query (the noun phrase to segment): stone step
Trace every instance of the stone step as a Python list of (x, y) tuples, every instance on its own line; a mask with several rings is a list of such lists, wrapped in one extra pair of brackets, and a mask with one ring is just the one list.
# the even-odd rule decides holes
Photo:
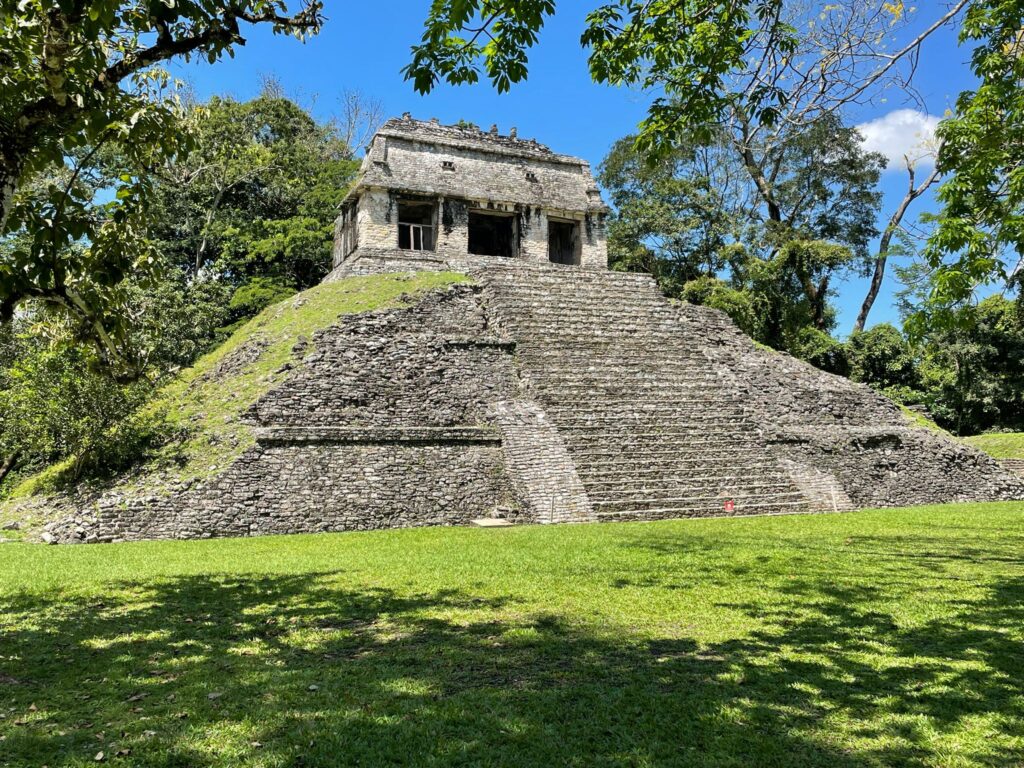
[(787, 478), (776, 481), (746, 478), (742, 478), (729, 481), (710, 481), (703, 483), (698, 479), (691, 483), (682, 482), (649, 490), (626, 487), (616, 489), (602, 490), (585, 483), (592, 504), (619, 503), (645, 503), (651, 499), (668, 499), (719, 496), (731, 498), (738, 497), (754, 497), (758, 496), (771, 497), (790, 494), (802, 495), (793, 487)]
[(656, 434), (633, 433), (626, 431), (618, 433), (590, 433), (570, 432), (564, 433), (565, 442), (572, 452), (584, 456), (595, 450), (612, 449), (618, 452), (641, 452), (645, 454), (656, 451), (689, 452), (712, 451), (721, 446), (742, 443), (751, 443), (759, 439), (755, 432), (751, 431), (715, 432), (677, 432), (660, 436)]
[[(498, 263), (487, 263), (478, 269), (474, 267), (478, 262), (467, 262), (467, 268), (475, 275), (479, 274), (479, 282), (486, 284), (499, 284), (504, 286), (549, 284), (556, 286), (568, 284), (597, 284), (656, 288), (656, 283), (652, 276), (646, 273), (583, 269), (564, 266), (560, 269), (553, 269), (547, 265), (532, 265), (522, 262), (513, 265)], [(474, 256), (475, 261), (481, 257)]]
[(659, 509), (650, 509), (610, 512), (595, 512), (595, 520), (605, 522), (647, 521), (680, 518), (730, 515), (735, 516), (777, 514), (791, 514), (815, 511), (815, 507), (809, 501), (770, 501), (759, 503), (746, 502), (742, 504), (737, 504), (732, 512), (725, 512), (723, 503), (671, 506)]
[(585, 356), (569, 357), (564, 355), (543, 357), (535, 355), (529, 350), (518, 349), (520, 367), (528, 370), (532, 368), (536, 375), (562, 375), (573, 372), (591, 375), (609, 369), (643, 373), (649, 375), (665, 375), (686, 376), (718, 380), (733, 377), (728, 371), (719, 368), (703, 357), (670, 357), (660, 362), (649, 353), (634, 355), (624, 355), (608, 352)]
[(736, 414), (714, 414), (692, 414), (675, 418), (651, 418), (644, 420), (626, 417), (597, 419), (575, 418), (570, 417), (550, 418), (563, 432), (572, 432), (584, 435), (617, 434), (628, 433), (649, 434), (676, 433), (683, 431), (690, 433), (705, 434), (715, 433), (722, 429), (740, 429), (746, 431), (754, 427), (745, 416)]
[(658, 498), (650, 495), (642, 495), (632, 498), (602, 499), (591, 499), (591, 505), (595, 511), (612, 511), (639, 510), (665, 508), (676, 506), (686, 506), (698, 501), (709, 503), (723, 504), (727, 501), (732, 501), (736, 507), (746, 503), (761, 503), (796, 502), (807, 501), (801, 492), (792, 489), (787, 491), (767, 490), (763, 492), (755, 488), (751, 490), (740, 487), (729, 489), (712, 489)]
[(570, 318), (588, 314), (606, 316), (620, 319), (637, 318), (655, 318), (659, 320), (671, 320), (683, 327), (691, 327), (679, 321), (679, 309), (666, 304), (661, 296), (652, 296), (647, 299), (628, 293), (591, 293), (573, 291), (562, 294), (539, 291), (536, 295), (505, 296), (498, 298), (491, 295), (488, 307), (490, 315), (512, 321), (518, 321), (531, 317), (560, 320), (564, 323)]
[[(553, 396), (553, 403), (559, 402), (558, 393), (564, 392), (561, 402), (572, 401), (607, 402), (632, 398), (638, 403), (644, 404), (656, 402), (660, 396), (670, 396), (677, 400), (698, 397), (726, 387), (713, 381), (694, 380), (683, 378), (659, 380), (655, 377), (644, 377), (631, 382), (628, 372), (624, 371), (616, 378), (603, 379), (599, 378), (588, 379), (576, 377), (537, 376), (528, 372), (522, 374), (522, 379), (534, 390)], [(733, 404), (738, 406), (741, 402), (738, 397)]]
[(713, 449), (706, 446), (683, 450), (678, 448), (662, 450), (652, 448), (615, 450), (605, 446), (590, 449), (570, 448), (571, 455), (581, 476), (596, 471), (609, 468), (609, 464), (632, 468), (639, 472), (647, 470), (682, 471), (685, 467), (698, 468), (725, 468), (744, 471), (747, 466), (763, 462), (756, 452), (741, 448), (723, 447)]
[(762, 461), (745, 461), (737, 465), (728, 465), (724, 467), (710, 466), (702, 458), (661, 463), (656, 467), (638, 468), (614, 462), (609, 464), (595, 463), (584, 465), (577, 464), (577, 474), (583, 481), (592, 483), (623, 484), (634, 483), (638, 484), (659, 482), (663, 479), (673, 479), (683, 476), (696, 476), (714, 478), (740, 476), (773, 476), (786, 477), (774, 460)]
[(593, 508), (608, 511), (612, 509), (636, 509), (648, 506), (671, 506), (681, 499), (706, 498), (734, 499), (739, 497), (773, 499), (782, 497), (805, 498), (799, 492), (793, 490), (793, 486), (787, 483), (769, 483), (722, 485), (682, 485), (674, 487), (665, 487), (646, 491), (639, 489), (622, 489), (616, 492), (607, 492), (587, 487), (587, 492)]
[(514, 319), (506, 318), (505, 325), (527, 334), (533, 333), (547, 337), (585, 333), (611, 333), (657, 335), (672, 335), (687, 336), (686, 330), (673, 315), (658, 317), (643, 316), (627, 317), (610, 311), (606, 313), (586, 313), (577, 311), (571, 312), (567, 306), (562, 314), (554, 313), (550, 316), (536, 316), (521, 310)]
[(555, 381), (524, 376), (523, 381), (545, 404), (563, 402), (567, 400), (584, 401), (615, 401), (632, 398), (639, 402), (651, 402), (657, 399), (659, 395), (679, 395), (693, 397), (715, 389), (707, 382), (630, 382), (624, 374), (619, 381)]
[(675, 323), (679, 323), (679, 314), (675, 307), (668, 305), (661, 296), (641, 297), (631, 293), (589, 293), (585, 291), (572, 291), (561, 294), (539, 290), (536, 294), (521, 293), (510, 296), (504, 296), (488, 303), (493, 314), (506, 314), (511, 320), (526, 316), (569, 318), (569, 314), (575, 315), (594, 314), (621, 318), (636, 317), (654, 317), (670, 319)]
[(649, 478), (660, 477), (674, 477), (690, 474), (733, 474), (741, 476), (761, 471), (765, 464), (773, 464), (774, 457), (757, 453), (726, 449), (712, 453), (707, 449), (687, 452), (676, 450), (659, 454), (652, 450), (615, 453), (608, 451), (585, 454), (578, 450), (572, 450), (572, 456), (580, 477), (614, 477), (614, 473), (621, 471)]
[(637, 414), (648, 416), (677, 413), (685, 414), (693, 412), (702, 413), (718, 409), (741, 407), (742, 402), (738, 397), (725, 395), (719, 391), (706, 397), (681, 397), (671, 396), (648, 400), (629, 398), (620, 399), (604, 398), (598, 403), (587, 401), (573, 402), (559, 401), (550, 403), (546, 408), (547, 413), (556, 417), (563, 415), (582, 417), (591, 414), (606, 415), (610, 412), (628, 417)]
[(584, 303), (598, 299), (607, 299), (620, 302), (625, 305), (630, 298), (635, 306), (663, 307), (670, 310), (675, 308), (654, 285), (626, 285), (613, 283), (584, 281), (540, 282), (481, 281), (485, 289), (499, 306), (517, 304), (535, 303), (539, 305), (547, 298), (556, 297), (569, 299), (580, 303)]

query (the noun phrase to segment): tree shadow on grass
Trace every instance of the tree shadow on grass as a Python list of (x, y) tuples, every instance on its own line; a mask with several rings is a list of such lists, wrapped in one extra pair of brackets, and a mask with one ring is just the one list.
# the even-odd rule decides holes
[[(481, 598), (457, 589), (418, 594), (339, 587), (330, 573), (252, 578), (208, 576), (112, 585), (104, 596), (86, 601), (24, 593), (0, 601), (0, 685), (9, 704), (0, 723), (0, 765), (89, 765), (100, 750), (108, 762), (144, 766), (264, 765), (297, 766), (381, 765), (624, 766), (811, 766), (922, 765), (942, 762), (922, 741), (920, 716), (943, 728), (970, 717), (999, 712), (1005, 729), (1021, 723), (1021, 653), (1006, 630), (1023, 622), (1024, 579), (1002, 581), (985, 602), (960, 606), (956, 617), (901, 632), (888, 614), (872, 609), (878, 589), (792, 584), (813, 609), (753, 602), (733, 608), (762, 615), (769, 629), (709, 646), (669, 637), (645, 641), (568, 622), (561, 616), (530, 614), (512, 599)], [(820, 727), (822, 719), (839, 712), (856, 721), (856, 736), (873, 742), (857, 750), (829, 738)], [(994, 740), (973, 757), (993, 765), (1019, 765), (1019, 758)], [(881, 668), (870, 660), (884, 648), (896, 661)]]
[[(756, 618), (765, 627), (742, 639), (716, 645), (715, 652), (738, 667), (757, 707), (789, 706), (797, 714), (790, 721), (797, 724), (807, 713), (841, 713), (852, 722), (851, 736), (873, 742), (857, 753), (882, 765), (942, 765), (946, 763), (1024, 766), (1024, 583), (1019, 530), (1008, 536), (973, 541), (929, 536), (848, 536), (841, 544), (850, 561), (836, 556), (836, 548), (800, 541), (786, 541), (786, 575), (750, 574), (749, 566), (729, 564), (727, 557), (715, 563), (715, 584), (748, 577), (774, 590), (775, 599), (725, 602), (718, 605)], [(666, 557), (678, 557), (669, 535), (632, 545)], [(927, 620), (906, 616), (907, 602), (927, 603)], [(680, 588), (654, 579), (630, 585), (666, 589)], [(940, 747), (935, 734), (952, 736)], [(956, 598), (945, 593), (956, 584)], [(768, 664), (754, 663), (755, 659), (776, 661)]]

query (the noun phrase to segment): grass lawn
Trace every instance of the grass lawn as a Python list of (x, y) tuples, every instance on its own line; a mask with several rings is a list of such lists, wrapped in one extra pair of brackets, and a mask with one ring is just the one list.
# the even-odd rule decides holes
[(987, 433), (964, 438), (966, 442), (998, 459), (1024, 459), (1024, 433)]
[(492, 765), (497, 766), (1021, 766), (1024, 762), (1024, 505), (1006, 503), (814, 516), (495, 529), (426, 529), (371, 533), (81, 547), (0, 546), (0, 766), (95, 765), (95, 760), (128, 766)]

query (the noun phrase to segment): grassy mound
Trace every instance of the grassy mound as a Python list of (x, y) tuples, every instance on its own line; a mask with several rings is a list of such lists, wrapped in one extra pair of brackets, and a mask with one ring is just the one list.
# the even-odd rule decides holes
[(92, 766), (98, 753), (111, 765), (138, 766), (779, 766), (841, 768), (876, 766), (1019, 766), (1024, 744), (1024, 505), (1007, 503), (932, 507), (834, 515), (496, 529), (416, 529), (368, 533), (56, 548), (0, 544), (0, 689), (0, 765)]
[[(237, 330), (223, 345), (205, 356), (164, 388), (134, 419), (133, 428), (161, 436), (130, 476), (116, 479), (126, 490), (153, 491), (168, 482), (180, 482), (204, 477), (224, 467), (255, 442), (251, 428), (239, 420), (248, 408), (289, 374), (286, 365), (299, 352), (305, 354), (314, 334), (336, 322), (340, 316), (402, 305), (414, 301), (418, 294), (468, 279), (453, 273), (416, 273), (405, 275), (379, 275), (349, 278), (315, 287), (270, 307)], [(27, 497), (49, 494), (69, 484), (69, 462), (62, 462), (26, 480), (10, 492), (5, 507)]]
[(987, 453), (997, 459), (1024, 459), (1024, 433), (988, 433), (965, 438), (965, 442)]

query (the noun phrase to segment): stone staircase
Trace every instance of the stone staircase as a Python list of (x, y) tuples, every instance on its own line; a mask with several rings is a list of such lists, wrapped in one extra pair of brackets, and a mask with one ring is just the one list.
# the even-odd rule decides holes
[(516, 341), (520, 370), (528, 397), (540, 406), (561, 434), (589, 500), (593, 518), (601, 520), (656, 519), (706, 515), (805, 512), (815, 508), (772, 457), (727, 380), (728, 372), (715, 369), (679, 322), (675, 308), (661, 295), (650, 276), (543, 265), (490, 263), (471, 272), (483, 287), (491, 324)]

